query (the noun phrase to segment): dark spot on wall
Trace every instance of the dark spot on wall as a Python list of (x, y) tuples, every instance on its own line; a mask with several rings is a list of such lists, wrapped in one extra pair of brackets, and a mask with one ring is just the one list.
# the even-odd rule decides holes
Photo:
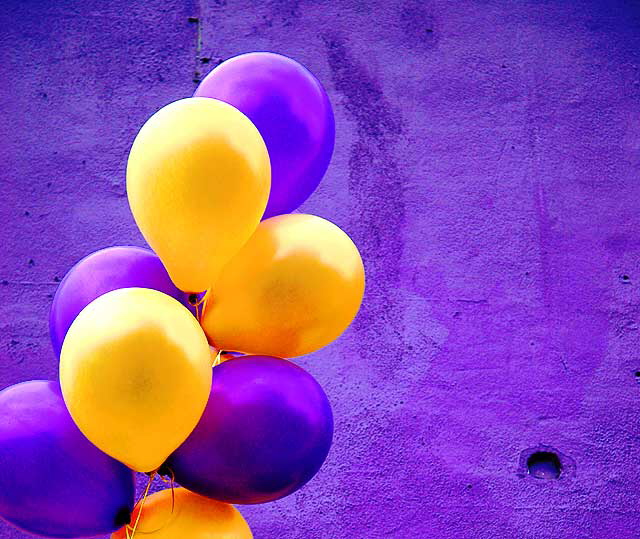
[(188, 22), (193, 23), (198, 23), (200, 18), (191, 16), (192, 17), (188, 17)]
[(31, 267), (35, 266), (35, 261), (33, 259), (29, 259), (28, 261), (28, 265)]
[(626, 274), (624, 274), (620, 276), (620, 281), (625, 284), (630, 284), (631, 280), (630, 281), (630, 276)]
[(55, 276), (54, 275), (53, 281), (56, 282), (60, 282), (61, 279), (59, 278), (61, 277)]
[(282, 18), (282, 25), (286, 27), (291, 26), (294, 20), (298, 18), (300, 14), (300, 0), (277, 0), (272, 3), (272, 8), (271, 12), (273, 18)]
[(634, 376), (639, 383), (640, 381), (640, 370), (636, 370), (634, 373)]
[[(404, 247), (403, 235), (397, 232), (403, 229), (406, 207), (403, 188), (407, 180), (403, 175), (396, 158), (398, 141), (403, 132), (403, 124), (400, 112), (386, 97), (380, 85), (380, 78), (371, 72), (366, 60), (355, 58), (343, 36), (329, 33), (323, 35), (335, 89), (344, 96), (345, 112), (356, 125), (356, 137), (351, 146), (349, 161), (349, 187), (354, 194), (357, 204), (355, 212), (358, 218), (350, 223), (349, 231), (362, 252), (369, 282), (386, 284), (375, 293), (371, 286), (353, 328), (365, 333), (375, 341), (397, 342), (399, 351), (405, 349), (402, 341), (404, 328), (402, 319), (395, 308), (393, 296), (399, 288), (400, 267), (397, 261), (402, 259)], [(365, 338), (358, 341), (370, 347), (371, 341)]]
[(346, 97), (345, 107), (347, 112), (356, 122), (361, 138), (366, 137), (381, 142), (390, 142), (393, 137), (402, 134), (402, 126), (398, 112), (392, 106), (385, 97), (380, 87), (378, 78), (368, 72), (364, 64), (352, 58), (344, 40), (335, 36), (327, 36), (323, 38), (328, 51), (329, 62), (336, 89)]
[(609, 317), (613, 324), (614, 331), (617, 336), (621, 336), (638, 330), (638, 314), (635, 310), (631, 312), (622, 312), (614, 310), (611, 312)]
[(26, 217), (30, 216), (30, 212), (28, 211), (24, 211), (24, 216), (26, 216)]
[(429, 49), (436, 47), (438, 43), (438, 37), (435, 31), (436, 23), (430, 2), (413, 0), (406, 3), (400, 12), (400, 25), (405, 35), (424, 48)]

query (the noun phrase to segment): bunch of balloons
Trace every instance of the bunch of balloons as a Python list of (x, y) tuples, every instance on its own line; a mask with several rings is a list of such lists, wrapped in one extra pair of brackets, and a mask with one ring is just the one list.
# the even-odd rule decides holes
[[(334, 117), (327, 95), (318, 80), (298, 62), (273, 53), (249, 53), (232, 58), (211, 71), (193, 96), (164, 106), (145, 123), (132, 144), (127, 167), (127, 193), (134, 218), (151, 248), (111, 247), (82, 258), (65, 276), (54, 297), (50, 318), (51, 343), (60, 360), (60, 382), (29, 381), (0, 392), (0, 517), (29, 532), (49, 537), (72, 538), (113, 533), (113, 539), (130, 539), (138, 533), (166, 539), (251, 538), (251, 530), (233, 505), (270, 502), (296, 491), (317, 473), (330, 450), (334, 420), (327, 396), (312, 376), (289, 359), (316, 351), (340, 336), (356, 315), (364, 293), (364, 269), (357, 247), (339, 227), (314, 215), (291, 214), (314, 190), (327, 169), (334, 146)], [(134, 471), (150, 476), (147, 488), (135, 507)], [(147, 496), (155, 476), (162, 476), (172, 487)]]

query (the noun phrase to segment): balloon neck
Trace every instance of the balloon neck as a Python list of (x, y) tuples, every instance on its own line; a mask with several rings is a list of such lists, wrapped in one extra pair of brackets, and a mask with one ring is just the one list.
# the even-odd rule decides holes
[(133, 539), (135, 536), (145, 503), (149, 495), (150, 489), (153, 482), (155, 478), (158, 473), (158, 470), (156, 470), (147, 473), (149, 479), (146, 487), (142, 497), (137, 505), (137, 515), (133, 524), (129, 523), (125, 525), (126, 539)]
[(173, 473), (170, 467), (165, 463), (158, 468), (157, 472), (160, 476), (167, 477), (173, 477)]
[(188, 297), (188, 301), (191, 306), (195, 308), (196, 314), (196, 318), (201, 321), (209, 294), (209, 289), (201, 293), (191, 293)]

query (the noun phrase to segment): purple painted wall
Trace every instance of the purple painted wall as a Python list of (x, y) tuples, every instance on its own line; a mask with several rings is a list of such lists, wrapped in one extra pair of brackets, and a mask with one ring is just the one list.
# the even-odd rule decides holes
[[(56, 378), (58, 368), (47, 339), (47, 314), (57, 280), (82, 256), (106, 245), (143, 243), (130, 214), (125, 196), (124, 171), (128, 149), (138, 128), (158, 107), (194, 92), (195, 81), (220, 60), (247, 50), (273, 50), (298, 58), (325, 83), (335, 107), (338, 129), (336, 152), (324, 184), (302, 209), (331, 219), (348, 231), (362, 250), (369, 275), (364, 308), (348, 333), (327, 349), (301, 361), (327, 389), (337, 418), (335, 445), (323, 470), (305, 489), (280, 502), (242, 509), (258, 539), (366, 538), (527, 539), (637, 538), (639, 534), (640, 429), (638, 412), (640, 358), (640, 3), (632, 1), (524, 0), (375, 1), (125, 0), (3, 0), (0, 10), (0, 151), (2, 198), (0, 209), (0, 387), (33, 378)], [(525, 472), (528, 453), (544, 444), (559, 455), (563, 469), (560, 479), (537, 479)], [(0, 523), (0, 538), (25, 537)]]

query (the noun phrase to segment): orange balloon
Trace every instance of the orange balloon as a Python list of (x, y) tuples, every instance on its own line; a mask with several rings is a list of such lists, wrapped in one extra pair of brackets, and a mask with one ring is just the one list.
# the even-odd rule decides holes
[[(240, 512), (231, 505), (200, 496), (183, 488), (175, 488), (175, 505), (172, 499), (171, 489), (164, 490), (151, 495), (145, 501), (134, 537), (157, 539), (253, 539), (252, 532)], [(111, 535), (111, 539), (127, 539), (127, 529), (123, 527)], [(141, 505), (140, 501), (134, 510), (129, 527), (130, 535), (139, 513)]]
[(332, 342), (347, 328), (357, 313), (364, 293), (364, 267), (357, 248), (347, 234), (331, 222), (313, 215), (292, 214), (273, 217), (262, 222), (253, 235), (240, 251), (223, 269), (213, 288), (201, 322), (211, 344), (218, 349), (287, 358), (308, 354)]

